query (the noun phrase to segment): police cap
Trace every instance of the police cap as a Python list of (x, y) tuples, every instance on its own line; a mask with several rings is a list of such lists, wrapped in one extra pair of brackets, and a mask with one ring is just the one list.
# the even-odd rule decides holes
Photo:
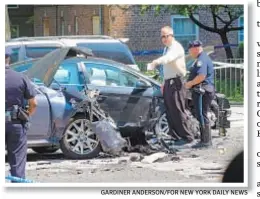
[(190, 41), (188, 46), (188, 50), (189, 49), (193, 47), (197, 47), (202, 46), (202, 42), (200, 40), (196, 40), (194, 41)]

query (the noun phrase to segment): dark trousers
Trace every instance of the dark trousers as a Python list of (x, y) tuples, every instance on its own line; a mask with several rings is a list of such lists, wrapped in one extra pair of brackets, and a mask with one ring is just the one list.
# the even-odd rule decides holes
[(210, 122), (207, 114), (210, 110), (211, 103), (214, 97), (214, 92), (207, 92), (207, 91), (202, 95), (198, 93), (193, 91), (192, 93), (192, 97), (196, 113), (197, 120), (198, 120), (201, 126), (207, 125), (211, 123)]
[(20, 124), (6, 123), (5, 138), (5, 140), (7, 148), (7, 156), (9, 164), (11, 168), (10, 172), (12, 176), (21, 178), (25, 178), (25, 170), (27, 155), (27, 135), (25, 130), (22, 124)]
[(189, 128), (190, 125), (187, 123), (189, 122), (188, 117), (185, 110), (185, 100), (186, 90), (184, 87), (183, 81), (182, 79), (177, 77), (178, 78), (174, 78), (166, 80), (164, 86), (163, 93), (166, 110), (166, 114), (169, 126), (170, 133), (177, 139), (183, 139), (188, 141), (192, 141), (194, 138), (194, 136)]

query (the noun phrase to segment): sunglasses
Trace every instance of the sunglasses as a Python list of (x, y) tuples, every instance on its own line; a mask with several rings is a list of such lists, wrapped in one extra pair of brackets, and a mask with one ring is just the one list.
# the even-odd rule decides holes
[(172, 34), (167, 34), (169, 35), (163, 35), (162, 34), (161, 39), (169, 38), (167, 37), (172, 36)]

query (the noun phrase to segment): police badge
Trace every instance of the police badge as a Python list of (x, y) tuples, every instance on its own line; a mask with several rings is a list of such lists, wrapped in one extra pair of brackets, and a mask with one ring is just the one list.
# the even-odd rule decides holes
[(202, 61), (198, 61), (197, 63), (197, 67), (201, 67), (202, 65)]

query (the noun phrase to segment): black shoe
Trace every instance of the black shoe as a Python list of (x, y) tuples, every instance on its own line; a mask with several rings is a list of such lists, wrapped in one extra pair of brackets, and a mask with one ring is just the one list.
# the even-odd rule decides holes
[(195, 141), (191, 140), (189, 140), (191, 141), (182, 139), (180, 140), (174, 141), (173, 145), (176, 146), (180, 146), (192, 143), (193, 142)]
[(200, 142), (196, 144), (191, 147), (192, 148), (196, 148), (194, 149), (199, 148), (208, 148), (212, 146), (212, 143), (208, 143)]
[(193, 148), (191, 147), (197, 144), (197, 141), (195, 140), (189, 141), (181, 140), (171, 146), (171, 148), (177, 150), (182, 149), (184, 149)]

